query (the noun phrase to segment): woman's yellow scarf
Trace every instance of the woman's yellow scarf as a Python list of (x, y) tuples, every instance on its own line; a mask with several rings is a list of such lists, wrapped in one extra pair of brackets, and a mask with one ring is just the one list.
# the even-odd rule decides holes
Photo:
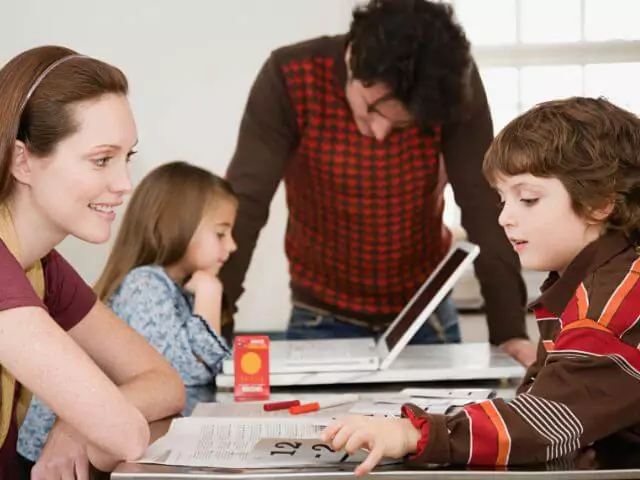
[[(0, 365), (1, 388), (0, 409), (0, 446), (2, 446), (8, 434), (12, 419), (11, 416), (13, 409), (16, 388), (20, 388), (20, 394), (16, 408), (16, 416), (17, 424), (20, 425), (25, 416), (31, 400), (31, 393), (28, 389), (16, 385), (16, 381), (12, 374)], [(20, 248), (9, 208), (4, 204), (0, 204), (0, 238), (14, 257), (19, 258)], [(37, 262), (24, 272), (40, 299), (44, 299), (45, 289), (44, 275), (41, 261)]]

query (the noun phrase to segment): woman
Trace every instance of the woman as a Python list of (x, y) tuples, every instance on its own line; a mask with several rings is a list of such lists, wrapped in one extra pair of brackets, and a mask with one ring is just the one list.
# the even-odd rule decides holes
[(0, 413), (0, 478), (17, 478), (16, 430), (31, 391), (53, 409), (59, 418), (33, 471), (33, 479), (88, 478), (88, 461), (102, 469), (110, 469), (119, 461), (137, 459), (145, 450), (149, 440), (148, 422), (180, 412), (186, 399), (180, 377), (146, 342), (97, 300), (91, 289), (55, 249), (69, 234), (94, 244), (108, 241), (116, 208), (131, 187), (127, 164), (137, 140), (136, 127), (127, 98), (127, 78), (116, 68), (62, 47), (47, 46), (31, 49), (13, 58), (0, 71), (0, 277), (0, 363), (2, 374)]

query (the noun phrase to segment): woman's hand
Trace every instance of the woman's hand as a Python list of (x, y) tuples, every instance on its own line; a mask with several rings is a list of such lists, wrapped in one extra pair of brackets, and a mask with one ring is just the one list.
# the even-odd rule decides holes
[(86, 449), (87, 445), (85, 439), (65, 422), (58, 420), (50, 432), (40, 457), (33, 468), (31, 475), (31, 480), (89, 480), (89, 462)]

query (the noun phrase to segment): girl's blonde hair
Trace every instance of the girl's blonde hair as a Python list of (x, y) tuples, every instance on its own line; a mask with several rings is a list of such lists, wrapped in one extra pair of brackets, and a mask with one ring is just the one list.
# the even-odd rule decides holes
[(224, 199), (236, 202), (236, 197), (229, 183), (224, 179), (206, 170), (182, 161), (178, 161), (161, 165), (147, 174), (134, 191), (127, 208), (118, 234), (104, 269), (94, 288), (98, 297), (105, 302), (115, 291), (129, 272), (136, 267), (153, 264), (165, 267), (179, 261), (184, 256), (188, 246), (207, 209), (215, 202)]

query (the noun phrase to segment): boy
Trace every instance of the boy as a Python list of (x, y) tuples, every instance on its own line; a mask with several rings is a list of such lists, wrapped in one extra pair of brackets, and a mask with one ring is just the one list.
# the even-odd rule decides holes
[(542, 295), (532, 305), (541, 332), (537, 360), (529, 369), (514, 401), (496, 399), (468, 406), (453, 416), (431, 415), (412, 405), (404, 405), (401, 419), (349, 417), (326, 428), (322, 437), (337, 449), (345, 447), (349, 452), (365, 446), (371, 454), (355, 471), (359, 475), (369, 472), (383, 456), (399, 458), (408, 455), (411, 462), (444, 464), (501, 465), (543, 462), (566, 455), (596, 441), (617, 434), (640, 444), (640, 325), (640, 256), (637, 248), (640, 226), (640, 119), (603, 99), (571, 98), (543, 103), (512, 121), (496, 137), (486, 155), (483, 167), (485, 176), (501, 195), (502, 209), (499, 221), (524, 267), (551, 272), (542, 287)]

